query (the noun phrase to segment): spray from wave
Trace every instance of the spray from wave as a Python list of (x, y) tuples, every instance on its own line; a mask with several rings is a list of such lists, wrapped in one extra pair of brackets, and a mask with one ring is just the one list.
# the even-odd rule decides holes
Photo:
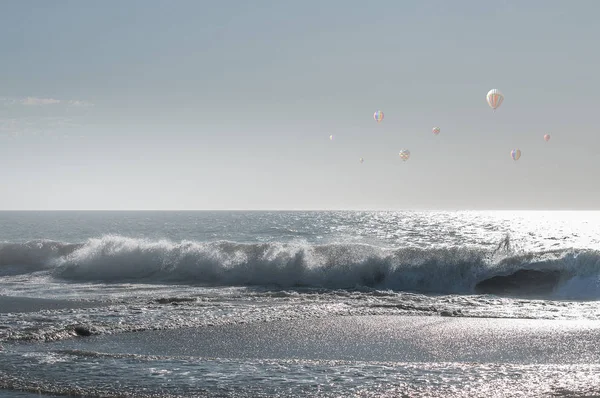
[(23, 273), (49, 269), (55, 277), (66, 280), (85, 282), (119, 282), (170, 283), (219, 286), (246, 285), (276, 286), (285, 288), (296, 287), (317, 287), (331, 289), (366, 287), (427, 293), (458, 294), (485, 293), (519, 293), (535, 292), (569, 297), (576, 293), (592, 297), (600, 297), (600, 253), (593, 250), (566, 250), (534, 253), (504, 254), (466, 247), (389, 249), (359, 244), (340, 244), (312, 245), (297, 243), (273, 243), (248, 244), (225, 241), (209, 242), (181, 241), (153, 241), (108, 235), (77, 244), (44, 240), (21, 243), (5, 243), (0, 245), (0, 276), (3, 269), (19, 270)]
[(22, 243), (0, 243), (0, 276), (10, 274), (15, 274), (33, 272), (48, 268), (52, 268), (55, 261), (74, 252), (76, 250), (84, 246), (84, 244), (77, 244), (65, 243), (48, 240), (35, 240)]

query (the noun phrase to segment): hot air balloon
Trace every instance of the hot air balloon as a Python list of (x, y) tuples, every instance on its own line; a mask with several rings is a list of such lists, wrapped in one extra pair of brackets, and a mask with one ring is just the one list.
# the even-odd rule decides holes
[(502, 104), (504, 97), (502, 93), (499, 90), (495, 89), (491, 89), (487, 94), (486, 98), (489, 105), (494, 111)]
[(518, 149), (513, 149), (511, 152), (511, 156), (516, 162), (521, 156), (521, 151)]
[(359, 160), (360, 163), (362, 164), (364, 161), (365, 160), (361, 157)]
[(410, 151), (406, 149), (402, 149), (399, 153), (400, 158), (404, 161), (407, 161), (409, 159), (410, 155)]
[(329, 138), (332, 142), (334, 138), (334, 136), (332, 135), (330, 135)]
[(544, 137), (544, 139), (547, 143), (550, 139), (550, 135), (549, 134), (545, 134)]
[(434, 127), (432, 130), (433, 134), (438, 135), (440, 132), (440, 128), (438, 127)]
[(374, 120), (378, 123), (379, 123), (383, 120), (384, 116), (384, 113), (380, 110), (379, 110), (374, 113)]

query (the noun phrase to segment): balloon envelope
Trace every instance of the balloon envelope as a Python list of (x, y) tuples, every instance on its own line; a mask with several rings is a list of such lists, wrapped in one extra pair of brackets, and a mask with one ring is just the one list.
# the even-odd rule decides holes
[(406, 149), (402, 149), (399, 153), (400, 158), (404, 161), (407, 161), (409, 159), (410, 155), (410, 151)]
[(434, 127), (432, 130), (433, 134), (438, 135), (440, 132), (440, 128), (438, 127)]
[(511, 152), (511, 156), (515, 161), (519, 159), (521, 156), (521, 151), (518, 149), (513, 149)]
[(550, 136), (549, 134), (545, 134), (544, 137), (544, 139), (546, 142), (550, 140)]
[(330, 140), (333, 140), (334, 138), (333, 134), (332, 136), (331, 134), (329, 137)]
[(379, 123), (383, 120), (384, 116), (384, 113), (380, 110), (379, 110), (375, 112), (373, 117), (376, 122)]
[(365, 160), (361, 157), (359, 160), (360, 163), (363, 163), (364, 161)]
[(501, 105), (504, 99), (503, 95), (500, 91), (496, 89), (493, 89), (488, 92), (486, 97), (488, 104), (491, 108), (495, 110), (496, 109)]

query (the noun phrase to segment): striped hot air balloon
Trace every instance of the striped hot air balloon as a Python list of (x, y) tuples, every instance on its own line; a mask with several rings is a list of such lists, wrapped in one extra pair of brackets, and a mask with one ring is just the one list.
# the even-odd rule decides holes
[(440, 128), (438, 127), (434, 127), (432, 130), (433, 134), (438, 135), (440, 132)]
[(404, 161), (407, 161), (409, 159), (410, 155), (410, 151), (406, 149), (402, 149), (399, 153), (400, 158)]
[(379, 123), (383, 120), (384, 116), (384, 113), (380, 110), (379, 110), (374, 113), (374, 120), (378, 123)]
[(494, 111), (501, 105), (504, 99), (503, 95), (500, 91), (496, 89), (491, 89), (487, 94), (486, 98), (489, 105)]
[(516, 161), (521, 157), (521, 153), (520, 149), (513, 149), (511, 152), (511, 157)]

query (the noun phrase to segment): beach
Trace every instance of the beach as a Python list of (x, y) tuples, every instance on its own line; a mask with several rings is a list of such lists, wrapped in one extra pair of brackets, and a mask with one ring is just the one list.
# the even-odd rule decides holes
[[(600, 394), (600, 300), (598, 238), (600, 213), (592, 212), (575, 217), (567, 213), (421, 212), (176, 212), (0, 213), (5, 240), (0, 247), (0, 397), (56, 396), (186, 398), (321, 397), (325, 398), (372, 397), (588, 397)], [(37, 219), (40, 239), (25, 227)]]
[[(170, 393), (164, 384), (177, 384), (178, 393), (207, 394), (220, 390), (234, 396), (251, 396), (261, 390), (267, 396), (291, 396), (296, 393), (318, 396), (340, 396), (351, 384), (354, 396), (396, 396), (400, 394), (441, 397), (452, 392), (452, 396), (471, 397), (486, 395), (493, 396), (588, 396), (600, 393), (596, 372), (600, 372), (600, 321), (556, 321), (456, 318), (436, 316), (350, 316), (315, 320), (303, 320), (157, 331), (148, 331), (72, 339), (49, 343), (13, 345), (8, 349), (21, 355), (43, 353), (55, 360), (41, 363), (38, 370), (31, 369), (37, 380), (52, 378), (55, 384), (69, 381), (82, 387), (90, 384), (92, 363), (104, 369), (103, 385), (121, 385), (111, 393), (136, 397), (136, 384), (149, 385), (156, 389), (153, 396)], [(270, 380), (279, 380), (285, 375), (290, 377), (284, 388), (269, 389)], [(128, 377), (133, 362), (148, 372), (136, 375), (137, 383)], [(202, 389), (193, 383), (202, 379)], [(562, 378), (551, 377), (561, 371)], [(420, 379), (420, 383), (408, 383)]]

